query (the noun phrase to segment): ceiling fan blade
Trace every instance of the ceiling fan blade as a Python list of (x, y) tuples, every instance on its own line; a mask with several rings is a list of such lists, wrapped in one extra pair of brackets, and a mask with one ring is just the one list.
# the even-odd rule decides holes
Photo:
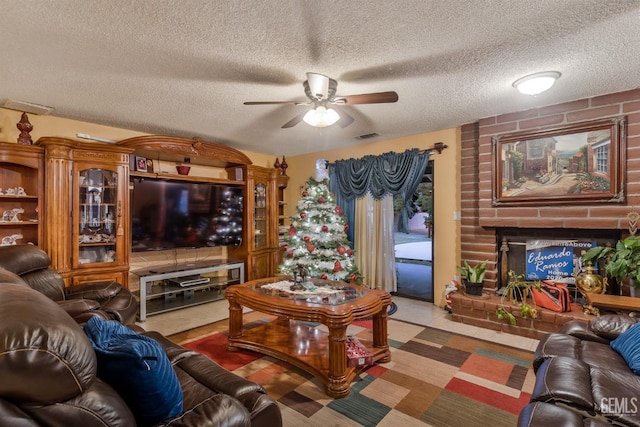
[(302, 104), (302, 103), (290, 101), (256, 101), (252, 102), (245, 102), (242, 104), (247, 105), (297, 105)]
[(332, 102), (342, 105), (370, 104), (381, 103), (393, 103), (399, 100), (398, 94), (394, 91), (390, 91), (386, 92), (382, 92), (363, 94), (343, 96), (339, 96), (335, 98)]
[(340, 119), (336, 122), (341, 128), (345, 128), (354, 122), (355, 120), (352, 116), (344, 111), (344, 109), (338, 108), (334, 105), (330, 106), (340, 115)]
[(302, 121), (307, 111), (305, 111), (297, 115), (292, 119), (283, 125), (282, 128), (290, 128), (296, 125)]

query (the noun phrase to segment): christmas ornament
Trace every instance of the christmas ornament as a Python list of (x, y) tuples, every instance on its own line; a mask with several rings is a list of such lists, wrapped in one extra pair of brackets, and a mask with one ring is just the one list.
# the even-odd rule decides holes
[(306, 235), (303, 237), (303, 239), (305, 242), (309, 242), (310, 240), (310, 236)]
[(313, 252), (315, 249), (315, 245), (311, 243), (308, 243), (306, 247), (309, 253)]
[(333, 271), (336, 272), (343, 271), (342, 265), (341, 265), (339, 260), (336, 260), (334, 264), (334, 266)]
[(326, 280), (328, 277), (326, 274), (322, 273), (320, 276), (320, 279)]
[(326, 200), (323, 196), (319, 196), (317, 200), (318, 203), (322, 204), (326, 202)]
[(321, 227), (321, 231), (323, 232), (327, 232), (329, 230), (328, 226), (324, 225)]
[(307, 217), (307, 213), (305, 212), (301, 212), (300, 214), (300, 218), (305, 219)]
[(296, 234), (296, 229), (293, 224), (291, 224), (288, 232), (289, 236), (294, 237)]
[(334, 210), (336, 214), (336, 215), (341, 216), (345, 213), (344, 212), (343, 210), (340, 206), (336, 206)]
[(337, 251), (340, 255), (341, 255), (345, 254), (346, 250), (344, 247), (345, 246), (338, 246)]

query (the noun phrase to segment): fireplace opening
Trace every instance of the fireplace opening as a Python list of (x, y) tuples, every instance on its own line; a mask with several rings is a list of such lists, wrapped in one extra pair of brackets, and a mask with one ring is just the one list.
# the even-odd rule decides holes
[[(505, 228), (497, 230), (498, 244), (498, 272), (497, 285), (498, 293), (508, 280), (508, 272), (512, 271), (517, 275), (523, 275), (529, 280), (539, 280), (547, 278), (556, 281), (566, 283), (575, 299), (582, 298), (575, 287), (575, 274), (584, 268), (579, 256), (591, 246), (599, 246), (610, 244), (614, 246), (621, 236), (620, 230), (585, 229), (515, 229)], [(619, 294), (620, 290), (616, 283), (612, 283), (606, 293)], [(603, 272), (595, 271), (600, 274)]]

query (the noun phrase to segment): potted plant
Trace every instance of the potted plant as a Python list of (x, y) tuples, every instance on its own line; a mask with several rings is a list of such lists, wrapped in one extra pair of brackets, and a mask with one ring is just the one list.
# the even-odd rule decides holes
[(517, 275), (511, 269), (508, 273), (509, 280), (502, 290), (500, 304), (495, 313), (500, 320), (507, 319), (511, 325), (516, 325), (517, 321), (515, 315), (511, 312), (510, 308), (505, 306), (505, 300), (510, 301), (514, 305), (518, 307), (520, 316), (523, 317), (537, 318), (537, 310), (535, 306), (528, 303), (529, 296), (531, 296), (531, 291), (532, 287), (540, 287), (540, 282), (527, 282), (524, 278), (523, 274)]
[(610, 246), (598, 246), (591, 248), (581, 257), (583, 261), (594, 264), (599, 262), (604, 263), (604, 270), (608, 276), (615, 279), (620, 285), (626, 278), (629, 282), (630, 288), (634, 291), (640, 284), (640, 236), (629, 236), (622, 240), (619, 240), (614, 247)]
[(488, 260), (476, 265), (472, 266), (465, 260), (463, 265), (457, 267), (462, 278), (465, 289), (465, 293), (469, 295), (478, 296), (482, 295), (483, 285)]

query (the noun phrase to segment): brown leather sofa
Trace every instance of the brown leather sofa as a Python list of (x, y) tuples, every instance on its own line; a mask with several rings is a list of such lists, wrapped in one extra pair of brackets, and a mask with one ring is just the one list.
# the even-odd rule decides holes
[(640, 319), (624, 315), (611, 314), (598, 317), (590, 322), (575, 320), (566, 323), (559, 332), (545, 335), (540, 341), (535, 352), (533, 366), (536, 373), (536, 379), (530, 403), (520, 414), (519, 426), (602, 426), (607, 425), (640, 426), (640, 377), (633, 372), (623, 357), (610, 347), (610, 342), (639, 321)]
[[(137, 424), (127, 402), (103, 379), (97, 376), (97, 361), (96, 354), (85, 332), (60, 306), (46, 296), (15, 280), (17, 276), (0, 269), (0, 425), (9, 427), (26, 426), (114, 426), (131, 427)], [(231, 373), (203, 355), (175, 344), (157, 332), (145, 332), (138, 328), (141, 333), (157, 340), (164, 349), (178, 378), (183, 397), (183, 413), (155, 425), (170, 426), (229, 426), (280, 427), (282, 423), (280, 411), (276, 402), (268, 396), (261, 386)]]
[(57, 303), (80, 324), (85, 323), (91, 316), (98, 316), (107, 320), (116, 320), (124, 324), (134, 323), (139, 303), (128, 289), (113, 281), (101, 282), (73, 286), (65, 288), (61, 275), (50, 267), (51, 261), (46, 252), (34, 245), (23, 244), (23, 245), (0, 246), (0, 267), (18, 275), (32, 288), (42, 293)]

